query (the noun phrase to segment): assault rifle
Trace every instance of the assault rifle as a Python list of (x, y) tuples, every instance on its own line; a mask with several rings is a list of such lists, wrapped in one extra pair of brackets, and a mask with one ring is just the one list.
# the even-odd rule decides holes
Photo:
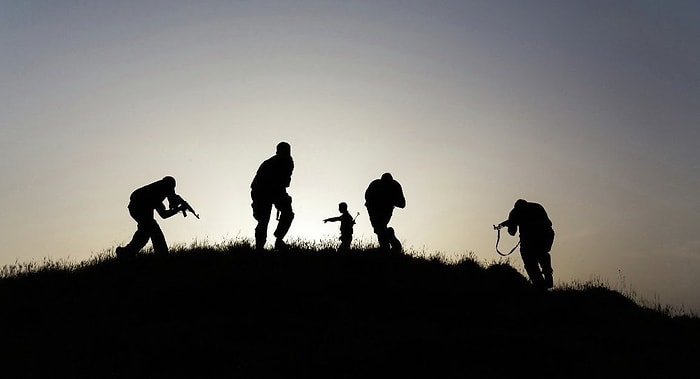
[(175, 195), (174, 198), (174, 203), (177, 203), (183, 215), (183, 217), (187, 217), (187, 212), (188, 212), (192, 213), (198, 220), (200, 217), (195, 211), (190, 205), (190, 204), (181, 197), (179, 195)]

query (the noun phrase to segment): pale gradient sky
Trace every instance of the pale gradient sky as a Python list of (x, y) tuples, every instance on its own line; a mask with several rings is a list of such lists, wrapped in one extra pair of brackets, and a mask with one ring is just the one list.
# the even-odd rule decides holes
[[(336, 239), (339, 225), (320, 221), (337, 213), (337, 203), (347, 201), (351, 213), (361, 212), (355, 231), (357, 238), (375, 241), (363, 205), (363, 193), (370, 181), (389, 171), (403, 185), (408, 207), (395, 211), (392, 223), (406, 248), (457, 257), (472, 252), (485, 262), (498, 261), (492, 224), (503, 220), (518, 197), (542, 203), (548, 211), (558, 234), (552, 251), (556, 284), (600, 278), (614, 286), (627, 286), (649, 302), (700, 311), (700, 200), (700, 3), (695, 1), (115, 1), (22, 1), (0, 1), (0, 210), (0, 265), (51, 259), (81, 260), (129, 241), (136, 227), (126, 211), (130, 191), (170, 174), (178, 180), (177, 190), (200, 212), (201, 219), (177, 217), (159, 221), (171, 246), (205, 239), (212, 243), (238, 237), (252, 238), (255, 224), (250, 207), (249, 184), (260, 162), (271, 156), (278, 141), (289, 141), (296, 166), (290, 189), (296, 216), (288, 238)], [(509, 260), (522, 271), (519, 254)], [(502, 242), (507, 249), (517, 241), (509, 237)]]

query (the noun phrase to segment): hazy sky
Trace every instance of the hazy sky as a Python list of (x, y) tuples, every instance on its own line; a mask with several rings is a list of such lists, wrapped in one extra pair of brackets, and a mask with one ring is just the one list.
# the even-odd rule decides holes
[[(552, 254), (556, 284), (596, 279), (627, 288), (653, 303), (700, 311), (700, 175), (700, 1), (328, 1), (0, 1), (0, 242), (0, 265), (51, 259), (81, 260), (129, 241), (136, 227), (126, 208), (132, 190), (170, 174), (178, 180), (177, 190), (199, 212), (201, 219), (176, 217), (159, 221), (170, 245), (253, 237), (254, 221), (250, 207), (249, 185), (260, 162), (273, 155), (278, 141), (290, 142), (296, 166), (290, 189), (296, 215), (288, 239), (326, 240), (338, 238), (338, 223), (324, 224), (321, 219), (337, 215), (337, 203), (346, 201), (352, 214), (359, 212), (355, 238), (375, 242), (363, 204), (363, 193), (370, 181), (389, 171), (403, 186), (408, 206), (395, 212), (391, 223), (406, 248), (449, 256), (472, 254), (486, 262), (496, 261), (494, 223), (504, 220), (518, 197), (541, 203), (548, 210), (557, 234)], [(504, 250), (515, 244), (516, 238), (504, 237)], [(509, 260), (522, 270), (519, 254)]]

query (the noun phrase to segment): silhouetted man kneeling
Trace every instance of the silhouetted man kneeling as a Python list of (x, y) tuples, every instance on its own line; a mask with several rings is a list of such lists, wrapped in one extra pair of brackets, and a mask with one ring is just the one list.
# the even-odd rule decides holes
[(371, 224), (378, 239), (380, 249), (398, 253), (402, 252), (402, 247), (394, 232), (394, 229), (388, 226), (394, 207), (405, 208), (406, 202), (401, 185), (394, 179), (390, 173), (384, 173), (380, 179), (373, 180), (368, 187), (365, 193), (365, 205), (367, 209)]
[(520, 199), (515, 202), (514, 207), (510, 212), (507, 220), (500, 223), (498, 227), (508, 227), (508, 232), (512, 237), (520, 228), (520, 251), (524, 266), (532, 284), (539, 288), (549, 289), (553, 287), (553, 272), (550, 253), (553, 243), (555, 234), (550, 220), (543, 206), (537, 203)]
[[(154, 253), (159, 254), (168, 254), (168, 249), (164, 235), (154, 216), (154, 211), (157, 211), (161, 218), (166, 219), (183, 210), (184, 201), (175, 192), (176, 181), (173, 177), (167, 176), (160, 180), (137, 189), (131, 195), (128, 209), (131, 216), (137, 223), (137, 229), (131, 241), (125, 247), (118, 247), (114, 250), (118, 258), (130, 257), (135, 255), (151, 240)], [(169, 209), (165, 208), (163, 201), (168, 198)]]
[(258, 221), (255, 230), (256, 250), (263, 250), (266, 242), (269, 221), (271, 216), (271, 211), (273, 204), (278, 212), (278, 224), (274, 234), (276, 238), (275, 249), (282, 250), (288, 248), (283, 240), (291, 225), (294, 215), (292, 208), (292, 197), (285, 191), (290, 185), (294, 164), (291, 154), (291, 146), (286, 142), (280, 142), (276, 147), (276, 154), (262, 163), (259, 167), (251, 184), (251, 192), (253, 216)]

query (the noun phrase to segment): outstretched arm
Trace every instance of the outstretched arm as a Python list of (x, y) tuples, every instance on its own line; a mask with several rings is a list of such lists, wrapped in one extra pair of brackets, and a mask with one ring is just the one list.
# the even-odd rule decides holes
[(330, 221), (331, 222), (337, 221), (341, 221), (341, 217), (331, 217), (333, 218), (328, 218), (323, 220), (324, 222), (325, 223)]

